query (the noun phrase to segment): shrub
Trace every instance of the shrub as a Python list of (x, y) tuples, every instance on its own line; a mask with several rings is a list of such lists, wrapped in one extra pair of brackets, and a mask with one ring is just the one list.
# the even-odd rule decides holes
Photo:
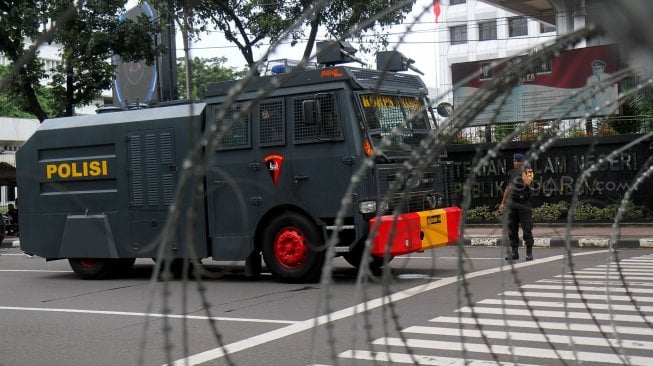
[[(624, 220), (642, 219), (651, 218), (645, 207), (641, 206), (637, 206), (632, 203), (633, 202), (629, 202), (624, 206), (624, 210), (621, 219)], [(621, 204), (615, 203), (609, 205), (603, 209), (603, 216), (608, 220), (612, 221), (617, 215), (620, 205)]]
[(538, 222), (542, 222), (555, 221), (561, 219), (567, 213), (569, 205), (566, 201), (560, 201), (560, 202), (553, 204), (544, 203), (540, 206), (533, 209), (533, 220)]
[[(620, 204), (614, 203), (602, 208), (587, 202), (580, 202), (573, 213), (573, 220), (582, 222), (603, 221), (613, 221), (617, 215)], [(554, 204), (546, 203), (533, 208), (533, 221), (542, 223), (566, 220), (570, 205), (565, 201), (560, 201)], [(501, 216), (496, 208), (491, 210), (488, 206), (484, 205), (471, 208), (467, 211), (467, 220), (473, 222), (496, 222), (501, 220)], [(637, 206), (629, 201), (624, 208), (621, 220), (640, 220), (653, 218), (653, 216), (645, 206)]]
[(573, 213), (573, 219), (576, 221), (591, 221), (600, 220), (599, 217), (601, 217), (601, 209), (593, 205), (583, 202), (577, 204), (576, 208)]
[(469, 221), (498, 221), (502, 218), (497, 209), (491, 211), (488, 206), (482, 205), (484, 206), (479, 206), (474, 208), (470, 208), (467, 212), (467, 217)]
[[(578, 204), (573, 216), (574, 220), (579, 221), (613, 221), (617, 215), (621, 203), (613, 203), (603, 208), (595, 206), (589, 203), (582, 202)], [(646, 219), (651, 217), (647, 210), (644, 206), (635, 206), (632, 202), (628, 202), (624, 207), (624, 211), (621, 218), (623, 220), (629, 220)]]

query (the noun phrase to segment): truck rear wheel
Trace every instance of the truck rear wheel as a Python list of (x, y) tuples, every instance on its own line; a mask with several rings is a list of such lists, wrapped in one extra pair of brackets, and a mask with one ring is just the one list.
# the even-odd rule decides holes
[(91, 280), (108, 278), (106, 277), (123, 274), (132, 268), (135, 261), (135, 258), (115, 259), (86, 259), (70, 258), (69, 263), (74, 272), (81, 278)]
[(310, 220), (303, 216), (295, 213), (290, 213), (272, 219), (264, 230), (262, 238), (262, 252), (266, 266), (277, 279), (284, 282), (313, 282), (319, 280), (324, 259), (324, 244), (318, 229)]

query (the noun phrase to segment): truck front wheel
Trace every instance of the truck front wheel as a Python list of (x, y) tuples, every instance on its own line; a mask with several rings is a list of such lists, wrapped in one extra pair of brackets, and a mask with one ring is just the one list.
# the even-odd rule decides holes
[(131, 269), (135, 261), (135, 258), (117, 259), (86, 259), (70, 258), (69, 263), (74, 272), (81, 278), (90, 280), (103, 279), (111, 276), (123, 274)]
[(262, 253), (266, 265), (276, 279), (285, 282), (313, 282), (318, 280), (321, 273), (324, 257), (324, 244), (321, 236), (317, 228), (310, 220), (303, 216), (295, 213), (291, 213), (273, 218), (264, 230), (262, 238)]

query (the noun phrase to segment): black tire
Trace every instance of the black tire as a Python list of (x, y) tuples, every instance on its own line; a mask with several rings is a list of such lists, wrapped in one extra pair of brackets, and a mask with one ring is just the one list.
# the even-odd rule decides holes
[(103, 279), (114, 276), (119, 276), (124, 274), (131, 270), (135, 261), (135, 258), (115, 259), (86, 259), (70, 258), (69, 263), (74, 272), (81, 278), (87, 280), (96, 280)]
[[(361, 239), (354, 247), (352, 251), (343, 254), (343, 258), (351, 265), (356, 268), (360, 268), (363, 256), (365, 243), (365, 239)], [(369, 261), (369, 266), (370, 270), (374, 271), (378, 271), (383, 267), (384, 263), (384, 257), (380, 257), (371, 255)], [(395, 257), (391, 255), (388, 259), (388, 263)]]
[(273, 218), (267, 225), (262, 236), (262, 253), (266, 266), (277, 280), (284, 282), (314, 282), (319, 280), (324, 260), (324, 241), (317, 227), (312, 221), (297, 213), (290, 213)]

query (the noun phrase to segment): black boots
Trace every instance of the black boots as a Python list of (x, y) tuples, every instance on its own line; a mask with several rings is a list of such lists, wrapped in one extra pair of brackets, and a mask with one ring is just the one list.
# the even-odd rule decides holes
[(508, 254), (505, 258), (505, 260), (517, 260), (519, 259), (518, 248), (514, 248), (513, 246), (512, 250), (512, 254)]
[[(505, 257), (505, 260), (517, 260), (519, 259), (518, 248), (512, 248), (512, 252)], [(533, 247), (531, 246), (527, 246), (526, 249), (526, 261), (532, 261), (533, 259), (533, 255), (532, 251)]]

